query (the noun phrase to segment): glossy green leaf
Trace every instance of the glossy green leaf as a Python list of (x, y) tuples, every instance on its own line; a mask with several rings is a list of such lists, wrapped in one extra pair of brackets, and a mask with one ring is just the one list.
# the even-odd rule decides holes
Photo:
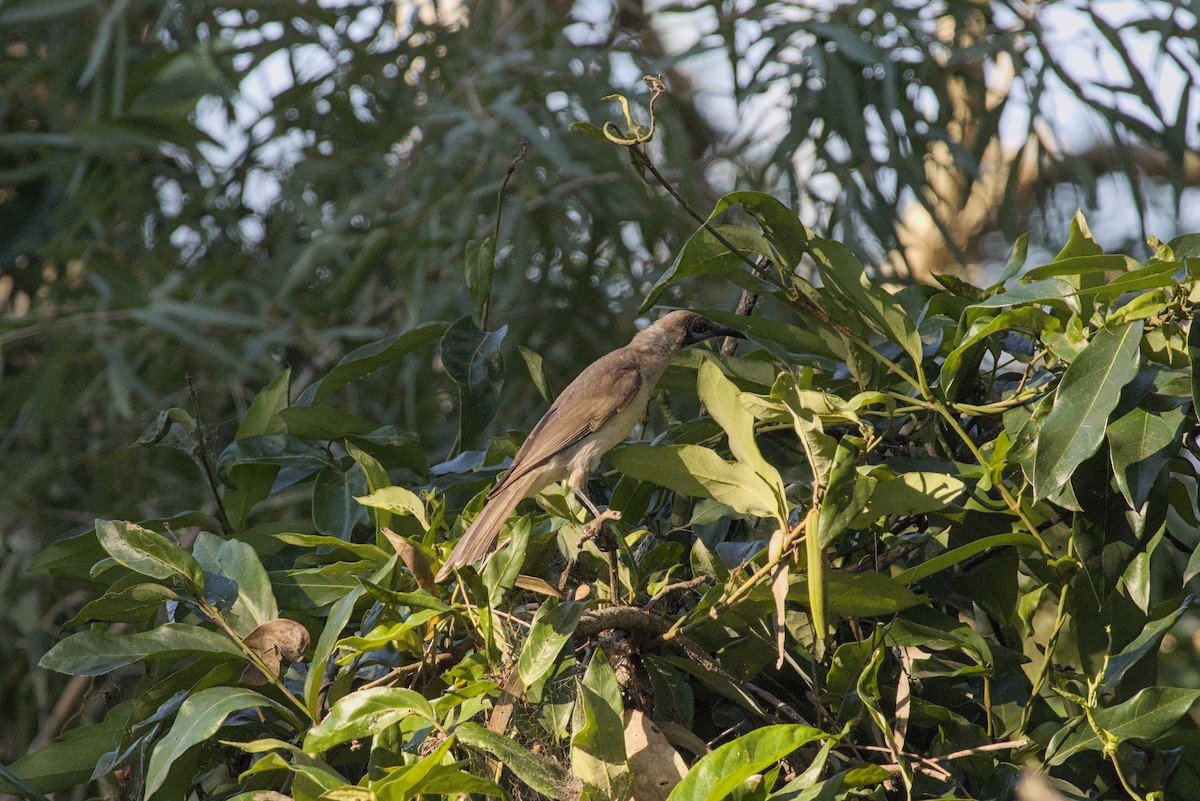
[(525, 364), (531, 379), (543, 400), (548, 403), (553, 403), (554, 395), (545, 376), (542, 356), (531, 349), (524, 346), (518, 346), (518, 350)]
[(445, 331), (441, 341), (441, 357), (447, 373), (459, 387), (459, 446), (464, 449), (475, 447), (496, 413), (504, 377), (504, 361), (500, 346), (507, 332), (507, 326), (489, 332), (481, 331), (469, 317), (462, 317)]
[(418, 326), (404, 333), (362, 346), (343, 357), (325, 377), (305, 390), (300, 399), (300, 405), (318, 403), (334, 392), (380, 368), (396, 363), (409, 353), (439, 340), (449, 326), (443, 322), (430, 322)]
[(941, 369), (939, 384), (947, 398), (957, 399), (963, 385), (973, 380), (984, 341), (998, 332), (1016, 329), (1039, 334), (1047, 328), (1057, 327), (1058, 321), (1037, 306), (1012, 308), (993, 316), (974, 321), (963, 340), (946, 356)]
[(464, 248), (465, 262), (465, 276), (466, 286), (472, 300), (474, 321), (477, 327), (486, 327), (491, 297), (495, 262), (496, 244), (494, 236), (481, 240), (470, 240)]
[(337, 407), (320, 405), (295, 406), (281, 410), (279, 416), (289, 434), (301, 439), (320, 441), (326, 441), (340, 439), (349, 435), (367, 435), (378, 428), (377, 424), (367, 419), (347, 412)]
[(837, 445), (826, 491), (819, 512), (818, 538), (821, 548), (827, 547), (841, 537), (868, 502), (876, 482), (872, 479), (859, 475), (855, 467), (859, 452), (852, 444), (843, 439)]
[(391, 555), (377, 545), (351, 542), (340, 538), (316, 534), (288, 533), (275, 534), (273, 538), (288, 544), (310, 549), (325, 548), (344, 552), (355, 557), (380, 564)]
[(1142, 322), (1136, 321), (1114, 329), (1103, 329), (1097, 333), (1075, 362), (1070, 365), (1060, 381), (1051, 411), (1042, 425), (1037, 442), (1034, 487), (1035, 497), (1045, 498), (1063, 486), (1078, 466), (1096, 451), (1104, 437), (1108, 416), (1117, 405), (1121, 389), (1138, 373), (1137, 355), (1142, 332)]
[(278, 710), (282, 709), (276, 702), (251, 690), (233, 687), (211, 687), (187, 698), (180, 707), (170, 731), (154, 746), (147, 768), (145, 796), (149, 797), (163, 785), (174, 763), (190, 748), (206, 741), (215, 735), (230, 714), (247, 709), (268, 707)]
[[(324, 627), (313, 650), (313, 655), (305, 681), (303, 699), (311, 714), (315, 719), (319, 714), (320, 691), (331, 658), (334, 654), (337, 642), (341, 639), (342, 630), (348, 623), (360, 598), (366, 593), (365, 588), (356, 581), (356, 585), (342, 594), (329, 610)], [(370, 576), (371, 582), (378, 584), (384, 581), (394, 570), (397, 560), (397, 556), (392, 556), (386, 563)]]
[(410, 715), (416, 715), (427, 720), (436, 719), (431, 705), (422, 695), (410, 689), (378, 687), (353, 692), (337, 701), (323, 720), (308, 731), (304, 739), (303, 749), (310, 754), (318, 754), (341, 743), (370, 736)]
[(899, 474), (891, 478), (877, 480), (865, 506), (850, 525), (860, 527), (871, 521), (887, 516), (923, 514), (943, 509), (960, 499), (966, 487), (963, 481), (955, 476), (943, 473), (914, 471)]
[(840, 243), (831, 240), (813, 239), (811, 251), (826, 288), (861, 315), (862, 319), (878, 333), (900, 346), (915, 363), (922, 361), (922, 344), (913, 320), (901, 305), (886, 291), (872, 284), (866, 276), (861, 264), (849, 249)]
[(76, 633), (59, 642), (44, 655), (38, 664), (43, 668), (73, 675), (97, 676), (143, 659), (197, 653), (225, 654), (233, 658), (239, 658), (243, 655), (234, 642), (224, 635), (193, 625), (169, 623), (146, 632), (128, 635), (123, 635), (91, 630)]
[(155, 618), (165, 602), (179, 600), (180, 596), (173, 590), (161, 584), (141, 583), (129, 585), (120, 582), (99, 598), (86, 604), (63, 628), (74, 628), (92, 622), (135, 622), (149, 623)]
[(1185, 410), (1180, 406), (1157, 414), (1136, 406), (1121, 417), (1109, 423), (1107, 430), (1111, 460), (1117, 484), (1132, 509), (1141, 509), (1160, 473), (1180, 450), (1180, 431), (1184, 424)]
[(1058, 259), (1053, 262), (1030, 269), (1024, 276), (1025, 280), (1033, 281), (1056, 276), (1075, 276), (1094, 273), (1124, 272), (1137, 262), (1126, 256), (1115, 254), (1107, 255), (1098, 253), (1090, 255), (1074, 256)]
[(549, 798), (557, 798), (563, 795), (569, 783), (569, 775), (561, 765), (546, 756), (528, 750), (510, 737), (496, 733), (476, 723), (464, 722), (454, 729), (454, 735), (465, 745), (485, 751), (493, 755), (522, 782), (536, 792)]
[(656, 304), (664, 291), (680, 281), (705, 275), (723, 276), (738, 270), (745, 264), (742, 256), (754, 260), (760, 256), (772, 257), (774, 252), (770, 244), (762, 234), (746, 226), (732, 225), (715, 225), (715, 230), (736, 249), (737, 253), (732, 252), (705, 228), (698, 229), (679, 252), (673, 264), (663, 273), (642, 302), (640, 311), (644, 313)]
[(1010, 279), (1018, 274), (1027, 260), (1029, 237), (1029, 233), (1022, 233), (1014, 244), (1007, 261), (993, 288), (1000, 287)]
[(753, 417), (738, 400), (739, 390), (712, 361), (705, 361), (698, 370), (697, 392), (709, 413), (726, 432), (730, 449), (738, 462), (748, 465), (772, 490), (777, 499), (775, 515), (782, 520), (786, 520), (788, 510), (784, 495), (783, 481), (777, 469), (763, 458), (755, 438)]
[(248, 437), (281, 434), (287, 429), (280, 417), (280, 413), (289, 406), (290, 368), (285, 370), (265, 387), (259, 393), (251, 403), (239, 424), (235, 439), (244, 439)]
[(238, 634), (245, 636), (260, 625), (278, 617), (279, 613), (273, 591), (267, 573), (254, 549), (246, 543), (235, 540), (225, 540), (208, 532), (200, 532), (193, 546), (193, 554), (203, 569), (208, 573), (223, 576), (234, 582), (237, 588), (237, 596), (230, 609), (225, 612), (226, 619)]
[(1007, 533), (984, 537), (942, 553), (917, 566), (903, 571), (895, 577), (898, 582), (908, 585), (961, 563), (990, 548), (1017, 547), (1032, 551), (1040, 550), (1040, 542), (1030, 533)]
[(1039, 304), (1049, 302), (1059, 302), (1068, 307), (1072, 305), (1075, 287), (1061, 278), (1049, 278), (1038, 281), (1019, 284), (1001, 293), (992, 296), (972, 306), (973, 309), (988, 309), (1029, 304)]
[[(928, 603), (926, 599), (912, 592), (900, 579), (873, 572), (852, 573), (830, 570), (825, 574), (825, 604), (828, 611), (839, 618), (864, 618), (891, 615), (908, 608)], [(793, 581), (788, 591), (788, 600), (805, 606), (809, 606), (808, 578), (800, 578)]]
[(351, 469), (345, 470), (335, 467), (326, 467), (317, 473), (312, 490), (312, 509), (313, 521), (320, 534), (350, 540), (354, 528), (365, 516), (365, 511), (355, 498), (366, 490), (365, 476), (354, 464)]
[(827, 486), (832, 472), (837, 448), (837, 441), (825, 433), (820, 416), (820, 407), (811, 401), (812, 393), (804, 392), (797, 387), (793, 376), (785, 372), (771, 389), (771, 397), (782, 401), (791, 416), (794, 429), (800, 441), (807, 461), (818, 484), (823, 487)]
[(1129, 669), (1152, 651), (1156, 651), (1162, 640), (1188, 609), (1195, 605), (1195, 599), (1189, 595), (1179, 606), (1162, 617), (1148, 623), (1139, 635), (1118, 653), (1110, 657), (1106, 665), (1099, 689), (1107, 692), (1115, 689)]
[(549, 599), (539, 606), (518, 658), (518, 671), (524, 685), (529, 688), (548, 673), (555, 663), (562, 648), (571, 637), (587, 604), (572, 601), (557, 603)]
[[(66, 790), (88, 783), (98, 763), (106, 753), (120, 747), (134, 705), (131, 700), (115, 706), (107, 712), (100, 723), (69, 729), (53, 742), (16, 760), (7, 767), (10, 772), (38, 792), (48, 793)], [(0, 787), (5, 783), (0, 779)]]
[(387, 486), (364, 496), (359, 496), (355, 498), (358, 503), (368, 507), (386, 510), (394, 514), (412, 516), (420, 523), (423, 529), (428, 529), (430, 525), (426, 513), (425, 505), (421, 498), (413, 492), (403, 487), (395, 486)]
[(159, 579), (181, 578), (190, 590), (197, 593), (203, 592), (205, 583), (203, 570), (192, 555), (176, 544), (157, 533), (132, 523), (121, 521), (96, 520), (95, 529), (99, 543), (118, 563), (140, 574)]
[(762, 727), (717, 748), (697, 761), (668, 797), (668, 801), (722, 801), (749, 777), (776, 763), (797, 749), (830, 735), (808, 726), (795, 724), (782, 724)]
[(594, 651), (584, 676), (577, 688), (578, 692), (573, 720), (570, 750), (572, 774), (581, 781), (587, 789), (605, 798), (628, 798), (634, 782), (626, 758), (623, 721), (624, 711), (620, 686), (604, 652), (598, 648)]
[(625, 475), (638, 480), (650, 482), (688, 496), (714, 499), (740, 513), (765, 517), (774, 515), (778, 507), (774, 491), (752, 468), (742, 463), (726, 461), (710, 449), (695, 445), (676, 445), (656, 446), (637, 442), (611, 452), (610, 461)]
[(1188, 327), (1187, 338), (1187, 350), (1191, 371), (1191, 397), (1193, 410), (1200, 414), (1200, 311), (1194, 312)]
[[(1150, 687), (1142, 690), (1129, 700), (1111, 707), (1095, 710), (1094, 717), (1096, 723), (1119, 741), (1138, 739), (1152, 742), (1167, 733), (1182, 718), (1186, 715), (1200, 697), (1200, 690), (1171, 687)], [(1049, 765), (1059, 765), (1079, 752), (1101, 750), (1103, 745), (1093, 730), (1085, 722), (1063, 741), (1049, 761)]]

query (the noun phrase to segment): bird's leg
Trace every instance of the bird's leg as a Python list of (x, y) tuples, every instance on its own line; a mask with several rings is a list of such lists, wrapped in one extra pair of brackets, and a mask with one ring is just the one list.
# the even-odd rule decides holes
[(598, 508), (587, 495), (587, 472), (575, 471), (568, 477), (567, 482), (576, 497), (592, 515), (594, 518), (598, 518), (601, 514)]

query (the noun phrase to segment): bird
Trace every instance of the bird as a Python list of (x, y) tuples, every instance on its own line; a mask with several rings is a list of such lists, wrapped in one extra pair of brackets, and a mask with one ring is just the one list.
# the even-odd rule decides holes
[(441, 583), (458, 568), (474, 563), (489, 555), (504, 523), (520, 501), (536, 494), (544, 488), (565, 479), (582, 504), (596, 517), (601, 513), (586, 494), (587, 477), (604, 454), (623, 440), (643, 417), (652, 391), (674, 355), (683, 347), (715, 337), (747, 338), (740, 330), (714, 322), (697, 313), (684, 309), (670, 312), (636, 334), (628, 345), (606, 354), (584, 369), (559, 395), (522, 444), (502, 480), (489, 492), (483, 509), (463, 534), (434, 579)]

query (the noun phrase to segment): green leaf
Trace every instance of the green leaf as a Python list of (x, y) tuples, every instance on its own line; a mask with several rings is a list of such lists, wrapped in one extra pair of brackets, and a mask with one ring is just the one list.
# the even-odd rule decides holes
[(1137, 262), (1127, 256), (1115, 254), (1110, 255), (1093, 254), (1057, 259), (1051, 263), (1030, 269), (1024, 277), (1028, 282), (1056, 276), (1076, 276), (1091, 273), (1124, 272)]
[(1132, 509), (1139, 510), (1146, 503), (1155, 482), (1169, 461), (1180, 449), (1180, 431), (1185, 421), (1185, 410), (1180, 406), (1157, 414), (1136, 406), (1123, 416), (1109, 423), (1107, 430), (1112, 464), (1117, 484)]
[(356, 494), (361, 494), (365, 489), (365, 477), (355, 464), (345, 471), (337, 467), (327, 467), (318, 472), (312, 488), (312, 514), (314, 524), (319, 532), (325, 535), (350, 540), (354, 527), (365, 517), (365, 511), (356, 500)]
[(323, 720), (309, 730), (304, 739), (303, 751), (315, 755), (344, 742), (373, 735), (410, 715), (415, 715), (430, 721), (436, 720), (432, 706), (422, 695), (410, 689), (377, 687), (353, 692), (337, 701)]
[(473, 302), (473, 315), (476, 326), (482, 329), (486, 325), (492, 290), (496, 245), (494, 237), (489, 237), (482, 241), (470, 240), (465, 247), (465, 276), (467, 288)]
[(522, 782), (536, 792), (549, 798), (564, 798), (570, 780), (568, 772), (555, 761), (543, 755), (530, 751), (519, 744), (511, 737), (499, 734), (475, 723), (465, 722), (455, 728), (454, 734), (464, 745), (486, 751), (494, 756)]
[(80, 534), (55, 541), (45, 546), (32, 561), (27, 569), (30, 574), (48, 574), (76, 581), (88, 581), (91, 566), (108, 555), (99, 542), (94, 528)]
[(44, 795), (4, 765), (0, 763), (0, 788), (4, 788), (29, 801), (49, 801)]
[(797, 749), (813, 741), (830, 737), (817, 729), (797, 723), (762, 727), (714, 750), (697, 761), (668, 797), (668, 801), (722, 801), (748, 778), (776, 763)]
[(442, 360), (447, 373), (459, 386), (460, 404), (459, 448), (464, 449), (474, 447), (495, 415), (504, 378), (504, 362), (500, 346), (507, 332), (507, 325), (490, 332), (481, 331), (469, 317), (462, 317), (445, 331), (441, 341)]
[(335, 407), (321, 405), (295, 406), (281, 410), (279, 417), (286, 426), (286, 432), (300, 439), (319, 441), (327, 441), (340, 439), (350, 435), (368, 435), (379, 427), (373, 422)]
[(208, 573), (223, 576), (237, 585), (237, 596), (230, 609), (225, 611), (226, 619), (238, 634), (244, 636), (260, 625), (278, 617), (279, 613), (270, 580), (255, 550), (248, 544), (235, 540), (225, 540), (208, 532), (200, 532), (193, 546), (193, 554), (203, 569)]
[(304, 534), (287, 532), (274, 535), (275, 539), (285, 543), (305, 548), (328, 548), (343, 551), (361, 559), (381, 564), (391, 555), (377, 545), (352, 542), (335, 537), (313, 534)]
[(1008, 260), (992, 289), (1000, 287), (1019, 272), (1027, 259), (1029, 237), (1029, 233), (1022, 233), (1014, 244)]
[(129, 725), (134, 702), (126, 701), (109, 709), (101, 722), (68, 730), (50, 744), (11, 763), (8, 770), (40, 793), (49, 793), (67, 790), (86, 784), (93, 775), (98, 763), (107, 753), (120, 747), (124, 733)]
[(860, 315), (864, 321), (879, 334), (899, 345), (915, 363), (920, 364), (922, 360), (922, 344), (914, 322), (900, 303), (883, 289), (872, 284), (866, 275), (860, 262), (846, 246), (831, 240), (813, 239), (810, 249), (826, 288)]
[(965, 490), (963, 481), (954, 476), (938, 472), (914, 472), (899, 473), (894, 478), (878, 479), (861, 513), (850, 523), (851, 527), (861, 527), (884, 516), (923, 514), (943, 509), (960, 498)]
[[(873, 572), (851, 573), (830, 570), (825, 573), (825, 601), (827, 610), (842, 619), (851, 618), (864, 618), (891, 615), (903, 610), (927, 603), (926, 599), (910, 591), (900, 579)], [(807, 606), (809, 602), (807, 578), (800, 578), (792, 581), (788, 591), (788, 600)]]
[(1138, 352), (1143, 325), (1140, 320), (1112, 329), (1101, 329), (1064, 374), (1056, 393), (1052, 409), (1042, 425), (1037, 442), (1034, 495), (1038, 499), (1047, 497), (1062, 487), (1082, 462), (1094, 453), (1103, 440), (1108, 416), (1117, 405), (1121, 389), (1136, 376), (1138, 368)]
[(359, 347), (341, 359), (324, 378), (309, 387), (302, 394), (297, 405), (310, 405), (321, 401), (337, 390), (374, 371), (397, 362), (410, 353), (440, 339), (449, 325), (443, 322), (429, 322), (418, 326), (404, 333)]
[(940, 371), (939, 385), (947, 399), (957, 399), (963, 386), (974, 380), (984, 340), (1002, 331), (1017, 329), (1040, 335), (1044, 330), (1058, 328), (1058, 320), (1039, 308), (1031, 306), (1011, 309), (992, 317), (983, 318), (975, 321), (960, 344), (946, 356)]
[(109, 521), (97, 519), (95, 525), (96, 535), (101, 546), (120, 564), (140, 574), (159, 579), (179, 577), (191, 591), (198, 595), (204, 591), (205, 581), (203, 570), (192, 555), (179, 546), (157, 533), (126, 521)]
[(710, 221), (735, 204), (739, 205), (757, 221), (763, 230), (763, 234), (783, 260), (781, 267), (787, 271), (794, 269), (803, 257), (808, 241), (813, 238), (813, 233), (803, 223), (795, 212), (775, 197), (763, 192), (742, 190), (729, 193), (719, 199), (709, 217)]
[[(301, 470), (312, 471), (331, 464), (327, 451), (317, 444), (285, 434), (249, 437), (232, 443), (223, 451), (218, 460), (218, 476), (227, 484), (236, 487), (239, 474), (235, 471), (244, 466), (292, 467)], [(261, 482), (264, 473), (254, 472), (247, 474), (256, 482)]]
[(771, 397), (783, 402), (792, 418), (793, 425), (817, 484), (821, 487), (828, 486), (837, 448), (837, 441), (825, 433), (818, 411), (809, 401), (812, 393), (799, 390), (792, 374), (786, 373), (781, 375), (771, 390)]
[(524, 346), (518, 346), (518, 350), (524, 361), (528, 372), (535, 387), (544, 401), (551, 404), (554, 399), (554, 395), (545, 376), (542, 356), (531, 349)]
[(518, 672), (525, 687), (531, 687), (552, 669), (563, 646), (572, 636), (587, 604), (573, 601), (559, 603), (547, 598), (538, 609), (532, 621), (529, 633), (522, 647), (518, 660)]
[(990, 297), (970, 307), (970, 309), (987, 309), (1038, 303), (1056, 302), (1066, 307), (1071, 307), (1076, 289), (1071, 283), (1059, 278), (1050, 278), (1029, 283), (1019, 284), (1004, 292)]
[(1030, 533), (1007, 533), (984, 537), (953, 549), (928, 560), (920, 565), (906, 570), (895, 576), (895, 580), (908, 585), (961, 563), (990, 548), (1009, 547), (1020, 547), (1032, 551), (1040, 551), (1040, 542)]
[(235, 439), (244, 439), (248, 437), (281, 434), (285, 432), (286, 428), (279, 414), (288, 407), (290, 383), (290, 368), (285, 370), (271, 382), (257, 395), (239, 424)]
[[(304, 692), (304, 701), (314, 719), (319, 715), (320, 692), (329, 661), (334, 652), (342, 631), (347, 624), (358, 601), (366, 591), (364, 587), (356, 582), (356, 586), (346, 591), (329, 610), (325, 626), (314, 649), (313, 656), (305, 681)], [(398, 557), (393, 556), (371, 576), (371, 582), (378, 584), (384, 581), (394, 570)]]
[(633, 778), (627, 762), (624, 739), (623, 706), (620, 686), (604, 652), (598, 648), (594, 652), (583, 679), (579, 684), (570, 747), (572, 773), (589, 789), (605, 799), (628, 799), (633, 786)]
[(149, 797), (163, 785), (173, 764), (190, 748), (206, 741), (216, 733), (231, 713), (252, 708), (270, 707), (282, 711), (281, 707), (274, 701), (251, 690), (232, 687), (213, 687), (199, 692), (187, 698), (180, 707), (171, 729), (155, 746), (147, 766), (145, 797)]
[(818, 530), (818, 542), (822, 549), (834, 543), (848, 528), (868, 502), (876, 482), (868, 477), (860, 476), (855, 468), (858, 451), (846, 438), (838, 441), (830, 474), (828, 486), (820, 506)]
[(403, 487), (395, 486), (387, 486), (365, 496), (359, 496), (355, 498), (358, 503), (371, 508), (382, 509), (395, 514), (412, 516), (418, 521), (423, 529), (428, 530), (430, 525), (427, 517), (424, 502), (413, 492)]
[(40, 667), (72, 675), (94, 676), (103, 674), (140, 660), (160, 656), (178, 656), (184, 654), (225, 654), (233, 658), (242, 658), (242, 653), (233, 641), (224, 635), (193, 625), (169, 623), (149, 631), (130, 635), (120, 635), (91, 630), (76, 633), (59, 642), (46, 653), (38, 663)]
[(714, 499), (742, 514), (764, 517), (775, 516), (778, 503), (773, 489), (750, 467), (741, 463), (726, 461), (710, 449), (695, 445), (679, 445), (657, 446), (637, 442), (612, 452), (609, 460), (624, 474), (634, 479), (650, 482), (688, 496)]
[[(1122, 742), (1134, 739), (1153, 741), (1167, 733), (1185, 716), (1200, 697), (1200, 690), (1171, 687), (1150, 687), (1140, 691), (1131, 699), (1115, 706), (1094, 711), (1095, 723)], [(1049, 759), (1049, 766), (1059, 765), (1079, 752), (1103, 750), (1103, 745), (1093, 730), (1085, 723), (1064, 740), (1057, 751)]]
[(128, 585), (122, 580), (109, 589), (103, 596), (85, 605), (74, 618), (62, 627), (73, 628), (92, 622), (136, 622), (149, 623), (155, 618), (165, 602), (179, 600), (180, 596), (173, 590), (160, 584), (142, 583)]
[(1192, 409), (1200, 415), (1200, 310), (1192, 314), (1187, 335), (1187, 350), (1191, 371), (1191, 389)]
[(737, 253), (732, 252), (704, 227), (698, 229), (685, 244), (670, 267), (665, 271), (648, 293), (639, 310), (643, 313), (655, 305), (665, 290), (679, 281), (704, 275), (726, 275), (739, 269), (744, 263), (742, 256), (753, 259), (756, 255), (773, 259), (774, 253), (769, 242), (758, 232), (744, 226), (734, 225), (716, 225), (715, 230), (737, 249)]
[(1109, 658), (1098, 689), (1107, 692), (1114, 690), (1131, 667), (1152, 651), (1156, 651), (1163, 638), (1178, 621), (1188, 609), (1195, 605), (1196, 599), (1190, 595), (1178, 607), (1162, 617), (1148, 623), (1137, 637), (1118, 653)]
[(774, 515), (779, 521), (786, 521), (788, 514), (782, 479), (777, 469), (763, 458), (754, 436), (754, 418), (738, 400), (739, 391), (714, 362), (707, 360), (700, 365), (697, 378), (697, 392), (703, 404), (710, 414), (726, 432), (730, 449), (738, 462), (749, 466), (771, 490), (776, 500)]

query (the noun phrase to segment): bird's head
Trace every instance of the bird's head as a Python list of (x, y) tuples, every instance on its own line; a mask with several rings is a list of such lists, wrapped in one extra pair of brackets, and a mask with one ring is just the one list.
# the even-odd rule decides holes
[(677, 310), (665, 315), (639, 334), (638, 338), (648, 339), (674, 350), (712, 338), (725, 336), (746, 339), (745, 335), (737, 329), (716, 323), (697, 313), (685, 310)]

